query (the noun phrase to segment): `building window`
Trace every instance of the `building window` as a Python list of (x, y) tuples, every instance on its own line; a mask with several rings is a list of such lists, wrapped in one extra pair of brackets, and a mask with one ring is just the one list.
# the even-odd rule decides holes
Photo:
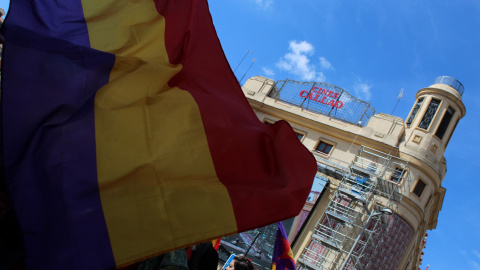
[(437, 130), (435, 134), (438, 138), (443, 139), (443, 137), (446, 131), (455, 112), (451, 107), (448, 107), (448, 108), (443, 117)]
[(413, 193), (419, 197), (420, 197), (424, 190), (426, 186), (426, 185), (422, 180), (418, 180), (418, 181), (413, 191)]
[(263, 123), (267, 125), (273, 125), (275, 122), (271, 120), (267, 119), (264, 119)]
[(426, 112), (421, 121), (418, 127), (426, 130), (428, 130), (429, 127), (438, 109), (439, 105), (441, 101), (433, 98), (429, 105)]
[(315, 151), (321, 153), (325, 155), (329, 155), (333, 148), (333, 145), (320, 140), (316, 148), (315, 147)]
[(300, 141), (302, 141), (302, 140), (305, 135), (296, 131), (294, 131), (295, 134)]
[(450, 137), (449, 137), (445, 146), (445, 149), (447, 147), (452, 135), (453, 135), (453, 131), (454, 132), (459, 121), (457, 119), (457, 121), (454, 126), (450, 135)]
[[(295, 131), (294, 132), (297, 137), (300, 141), (302, 141), (305, 135), (306, 134), (298, 131), (293, 130)], [(269, 125), (273, 125), (275, 122), (271, 120), (267, 119), (264, 119), (263, 122), (264, 124)]]
[(410, 126), (414, 119), (421, 106), (423, 102), (424, 98), (423, 97), (418, 100), (413, 109), (411, 114), (407, 120), (406, 124), (408, 128)]
[(401, 168), (395, 168), (395, 171), (391, 173), (390, 180), (397, 183), (398, 183), (403, 179), (405, 172), (405, 170)]

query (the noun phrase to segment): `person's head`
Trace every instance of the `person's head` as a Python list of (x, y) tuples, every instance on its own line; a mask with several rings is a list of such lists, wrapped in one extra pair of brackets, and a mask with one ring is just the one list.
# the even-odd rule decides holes
[(239, 256), (235, 256), (234, 258), (230, 264), (226, 269), (227, 270), (255, 270), (255, 269), (251, 261), (246, 258), (245, 256), (241, 255)]

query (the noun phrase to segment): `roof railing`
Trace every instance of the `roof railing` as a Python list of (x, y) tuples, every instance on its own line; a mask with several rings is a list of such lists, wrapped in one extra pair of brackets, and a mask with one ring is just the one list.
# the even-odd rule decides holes
[(458, 93), (462, 96), (464, 91), (464, 87), (462, 83), (461, 83), (456, 79), (452, 77), (446, 76), (440, 76), (436, 78), (434, 84), (443, 84), (448, 85), (452, 87), (457, 90)]

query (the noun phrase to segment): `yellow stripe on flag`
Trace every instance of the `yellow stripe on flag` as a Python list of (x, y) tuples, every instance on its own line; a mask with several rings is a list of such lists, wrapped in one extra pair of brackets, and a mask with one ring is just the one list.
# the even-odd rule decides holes
[(82, 0), (92, 48), (116, 54), (116, 61), (110, 77), (110, 82), (97, 93), (95, 101), (95, 119), (98, 179), (102, 204), (116, 265), (121, 265), (136, 259), (158, 253), (204, 239), (217, 237), (224, 232), (237, 230), (231, 201), (225, 186), (218, 180), (210, 153), (199, 109), (191, 94), (178, 88), (170, 88), (167, 83), (183, 67), (170, 64), (164, 42), (166, 20), (156, 11), (153, 0), (123, 1), (112, 0), (96, 1)]

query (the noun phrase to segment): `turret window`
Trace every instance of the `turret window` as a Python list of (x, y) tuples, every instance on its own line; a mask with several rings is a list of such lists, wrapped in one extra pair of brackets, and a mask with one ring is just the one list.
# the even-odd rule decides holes
[(411, 114), (407, 120), (406, 124), (408, 128), (410, 126), (414, 119), (421, 106), (423, 102), (424, 98), (420, 98), (415, 105)]
[(422, 180), (418, 180), (417, 184), (416, 184), (414, 189), (413, 192), (413, 193), (419, 197), (421, 196), (426, 186), (426, 185)]
[(419, 125), (419, 128), (426, 129), (427, 131), (437, 111), (441, 101), (433, 98), (429, 105), (425, 114), (422, 119), (422, 120)]
[(442, 140), (445, 133), (448, 127), (455, 112), (451, 107), (448, 107), (447, 111), (445, 113), (435, 134), (436, 136)]
[(450, 135), (450, 138), (449, 136), (446, 144), (445, 147), (447, 147), (450, 140), (453, 134), (453, 132), (454, 132), (459, 121), (457, 120), (454, 126)]

